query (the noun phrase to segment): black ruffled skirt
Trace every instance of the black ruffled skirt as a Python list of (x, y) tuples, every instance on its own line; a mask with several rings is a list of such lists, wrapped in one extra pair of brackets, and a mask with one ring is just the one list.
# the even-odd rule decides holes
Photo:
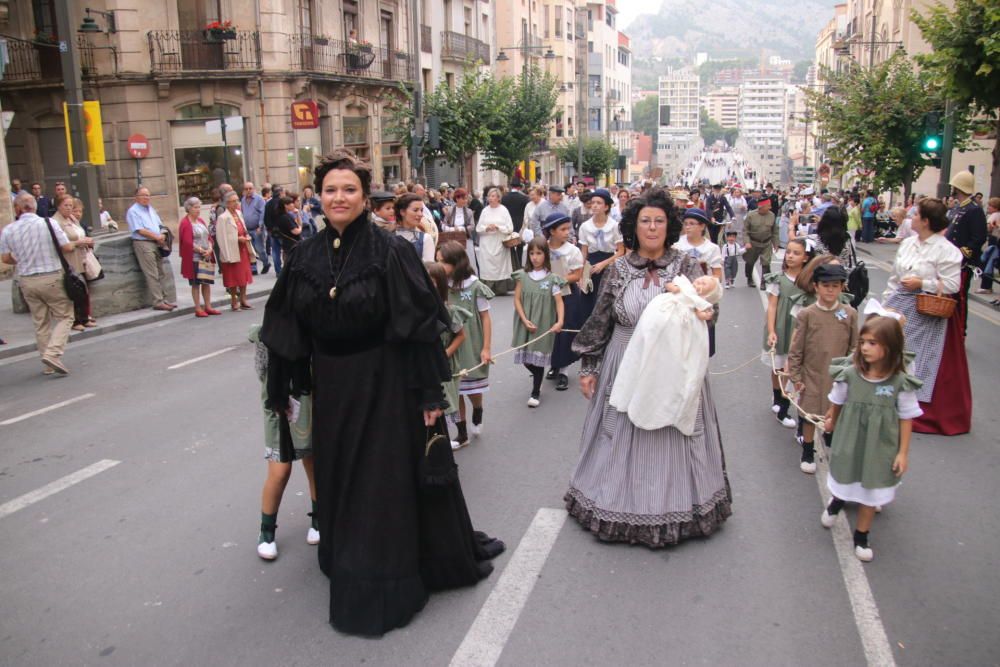
[(492, 572), (474, 533), (458, 479), (445, 486), (427, 487), (420, 483), (420, 463), (427, 437), (416, 393), (407, 390), (406, 358), (401, 346), (387, 344), (341, 356), (316, 352), (313, 357), (314, 383), (314, 420), (313, 443), (321, 540), (318, 551), (320, 568), (330, 579), (330, 623), (345, 633), (376, 636), (406, 624), (427, 602), (429, 591), (472, 585)]

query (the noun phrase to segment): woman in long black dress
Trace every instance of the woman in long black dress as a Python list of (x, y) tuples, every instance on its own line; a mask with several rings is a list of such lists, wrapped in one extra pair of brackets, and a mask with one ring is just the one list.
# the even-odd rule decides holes
[(315, 170), (315, 182), (326, 221), (325, 230), (294, 247), (267, 303), (261, 337), (269, 350), (267, 408), (286, 413), (292, 397), (311, 392), (314, 406), (313, 444), (320, 532), (319, 563), (330, 582), (330, 622), (336, 629), (353, 634), (378, 635), (406, 624), (425, 605), (429, 591), (473, 584), (493, 570), (486, 560), (503, 550), (503, 544), (473, 531), (453, 464), (447, 486), (425, 486), (421, 468), (425, 445), (446, 406), (441, 384), (451, 373), (440, 339), (450, 319), (412, 245), (373, 225), (365, 208), (371, 181), (370, 168), (345, 150), (327, 157)]

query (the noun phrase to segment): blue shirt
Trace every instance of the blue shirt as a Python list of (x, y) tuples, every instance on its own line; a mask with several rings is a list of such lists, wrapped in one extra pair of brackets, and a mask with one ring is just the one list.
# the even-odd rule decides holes
[(262, 196), (255, 192), (250, 198), (244, 197), (241, 201), (242, 212), (246, 228), (249, 231), (255, 230), (259, 228), (263, 221), (265, 202)]
[(142, 229), (147, 230), (157, 235), (161, 234), (160, 228), (162, 224), (161, 220), (156, 211), (152, 206), (145, 206), (135, 203), (128, 210), (126, 216), (127, 223), (131, 233), (131, 238), (137, 240), (150, 240), (139, 234), (138, 230)]
[(864, 199), (862, 203), (862, 218), (871, 218), (876, 217), (876, 213), (871, 211), (871, 206), (877, 204), (877, 199), (870, 197)]

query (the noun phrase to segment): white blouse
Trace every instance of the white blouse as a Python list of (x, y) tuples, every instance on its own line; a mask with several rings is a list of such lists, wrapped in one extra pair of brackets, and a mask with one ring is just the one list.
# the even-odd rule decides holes
[(616, 252), (618, 244), (623, 243), (623, 239), (618, 222), (609, 218), (601, 228), (597, 227), (592, 218), (583, 221), (578, 233), (579, 244), (587, 247), (589, 251), (611, 253)]
[(900, 289), (900, 283), (903, 278), (915, 276), (922, 280), (922, 291), (936, 294), (940, 279), (943, 294), (953, 294), (958, 292), (961, 284), (961, 270), (962, 252), (941, 234), (933, 234), (922, 242), (915, 236), (904, 239), (900, 244), (883, 298), (886, 299)]
[(690, 255), (700, 262), (705, 264), (710, 269), (721, 269), (723, 266), (723, 259), (720, 247), (706, 239), (702, 244), (695, 246), (690, 243), (686, 236), (681, 236), (678, 240), (672, 247), (680, 251)]

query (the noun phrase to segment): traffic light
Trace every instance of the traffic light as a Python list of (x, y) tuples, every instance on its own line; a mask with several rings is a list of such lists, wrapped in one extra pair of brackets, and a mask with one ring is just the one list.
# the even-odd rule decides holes
[(940, 124), (941, 118), (940, 113), (936, 112), (928, 112), (924, 118), (924, 129), (921, 146), (922, 151), (932, 157), (939, 157), (942, 146), (942, 141)]

